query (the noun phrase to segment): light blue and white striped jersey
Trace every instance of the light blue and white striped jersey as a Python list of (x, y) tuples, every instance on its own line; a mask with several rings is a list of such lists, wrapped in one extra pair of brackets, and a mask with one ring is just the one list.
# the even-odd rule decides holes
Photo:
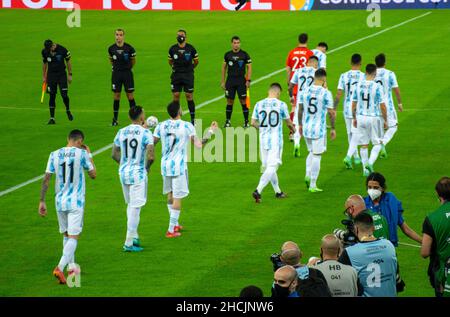
[(114, 140), (114, 145), (120, 148), (121, 156), (119, 168), (119, 172), (121, 183), (128, 185), (138, 184), (147, 179), (147, 172), (145, 167), (146, 163), (147, 150), (147, 146), (153, 144), (153, 137), (151, 131), (140, 125), (132, 124), (119, 130)]
[(369, 242), (358, 243), (345, 249), (352, 265), (356, 269), (360, 281), (364, 289), (364, 297), (394, 297), (397, 295), (396, 288), (397, 260), (395, 248), (389, 240), (385, 239), (381, 239)]
[(292, 84), (297, 85), (297, 99), (303, 91), (304, 91), (313, 84), (316, 70), (312, 67), (307, 66), (305, 67), (296, 69), (293, 76), (292, 75), (291, 82)]
[(319, 69), (322, 68), (326, 69), (326, 54), (321, 51), (317, 49), (313, 49), (312, 51), (314, 54), (318, 59), (318, 67)]
[(312, 85), (302, 95), (299, 101), (299, 103), (303, 104), (303, 135), (307, 138), (314, 139), (323, 138), (326, 134), (326, 116), (329, 109), (333, 109), (333, 101), (331, 92), (322, 86)]
[(369, 81), (364, 79), (360, 83), (356, 85), (356, 90), (353, 92), (352, 101), (357, 101), (356, 114), (359, 115), (374, 117), (381, 117), (382, 114), (380, 104), (384, 102), (384, 96), (382, 86), (372, 80)]
[(93, 165), (90, 160), (88, 152), (86, 150), (75, 147), (64, 147), (51, 153), (47, 164), (46, 173), (55, 174), (56, 176), (55, 189), (55, 203), (57, 212), (77, 209), (83, 209), (85, 202), (85, 187), (84, 170), (90, 171), (94, 169)]
[(158, 124), (153, 135), (161, 140), (162, 147), (161, 170), (161, 174), (164, 176), (175, 176), (184, 175), (187, 170), (187, 148), (192, 137), (196, 136), (195, 127), (189, 122), (184, 121), (180, 119), (176, 120), (170, 119)]
[(394, 113), (395, 111), (394, 103), (392, 93), (392, 89), (398, 87), (397, 79), (395, 73), (391, 71), (384, 68), (378, 68), (376, 77), (374, 81), (382, 86), (384, 94), (384, 101), (385, 99), (388, 114), (390, 113)]
[(252, 118), (259, 121), (260, 146), (265, 150), (277, 149), (281, 150), (283, 146), (283, 121), (290, 117), (286, 103), (276, 98), (267, 98), (256, 103), (253, 111)]
[(343, 104), (344, 114), (344, 118), (353, 118), (352, 113), (352, 102), (351, 98), (354, 91), (358, 83), (365, 78), (365, 74), (358, 70), (351, 70), (341, 74), (338, 85), (338, 89), (344, 91), (344, 96), (345, 96)]

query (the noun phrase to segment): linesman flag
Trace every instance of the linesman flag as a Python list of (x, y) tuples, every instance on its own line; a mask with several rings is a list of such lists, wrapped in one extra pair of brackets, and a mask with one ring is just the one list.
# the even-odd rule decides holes
[(45, 81), (42, 86), (42, 87), (41, 102), (40, 100), (41, 104), (44, 102), (44, 98), (47, 87), (47, 85)]

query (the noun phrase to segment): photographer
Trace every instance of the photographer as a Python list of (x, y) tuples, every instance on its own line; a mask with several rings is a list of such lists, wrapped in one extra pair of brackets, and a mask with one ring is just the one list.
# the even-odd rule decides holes
[(274, 280), (272, 288), (272, 297), (278, 298), (299, 297), (299, 295), (296, 289), (298, 284), (297, 273), (295, 269), (291, 266), (287, 265), (282, 267), (275, 271), (274, 276)]
[(345, 209), (344, 213), (348, 219), (342, 220), (342, 224), (346, 226), (346, 230), (339, 229), (335, 229), (334, 233), (338, 239), (339, 238), (345, 247), (353, 245), (357, 242), (357, 238), (354, 231), (353, 226), (353, 221), (356, 217), (362, 213), (367, 213), (372, 217), (374, 224), (374, 236), (377, 238), (382, 238), (389, 239), (388, 223), (385, 217), (373, 211), (367, 209), (363, 198), (359, 195), (352, 195), (345, 201)]
[(280, 267), (289, 266), (294, 267), (298, 275), (298, 283), (297, 290), (301, 297), (330, 297), (331, 295), (327, 282), (323, 274), (318, 270), (301, 264), (302, 252), (295, 242), (288, 241), (283, 244), (281, 250), (281, 254), (273, 254), (270, 258), (274, 266), (274, 271), (277, 271)]

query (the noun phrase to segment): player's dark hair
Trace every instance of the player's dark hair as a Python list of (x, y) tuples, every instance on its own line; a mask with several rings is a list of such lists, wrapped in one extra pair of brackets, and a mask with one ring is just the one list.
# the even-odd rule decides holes
[(167, 111), (168, 113), (171, 118), (176, 118), (178, 116), (180, 108), (180, 103), (178, 102), (172, 101), (167, 107)]
[(259, 287), (252, 285), (251, 285), (242, 289), (240, 293), (239, 297), (244, 298), (263, 298), (263, 292)]
[(450, 178), (448, 177), (442, 177), (438, 182), (435, 187), (435, 189), (438, 195), (446, 201), (450, 201)]
[(282, 91), (282, 87), (279, 83), (275, 82), (277, 83), (273, 83), (270, 85), (270, 89), (272, 89), (276, 88), (280, 90), (280, 92)]
[(351, 60), (351, 64), (353, 65), (357, 65), (361, 64), (362, 58), (362, 56), (360, 54), (356, 53), (352, 55)]
[(368, 231), (371, 229), (373, 229), (374, 224), (373, 219), (371, 215), (365, 212), (361, 212), (363, 213), (358, 214), (353, 220), (355, 226), (361, 227), (364, 229), (362, 230)]
[(187, 32), (183, 29), (179, 29), (178, 32), (180, 32), (184, 33), (185, 36), (187, 36)]
[(49, 39), (48, 39), (44, 41), (44, 47), (46, 50), (50, 50), (51, 46), (52, 48), (53, 42), (53, 41)]
[(367, 64), (366, 67), (366, 73), (370, 75), (375, 73), (377, 69), (377, 66), (374, 64)]
[(369, 181), (376, 181), (385, 191), (387, 187), (385, 178), (381, 173), (375, 172), (371, 172), (373, 173), (370, 173), (366, 180), (366, 189), (368, 186)]
[(142, 113), (143, 112), (143, 108), (140, 106), (132, 106), (129, 111), (129, 115), (130, 119), (134, 121), (138, 119)]
[(236, 35), (231, 38), (231, 42), (233, 42), (235, 40), (239, 40), (240, 42), (240, 37)]
[(326, 71), (325, 69), (321, 68), (315, 71), (315, 78), (322, 78), (327, 76)]
[(122, 28), (118, 28), (115, 30), (115, 34), (117, 32), (122, 32), (124, 36), (125, 34), (125, 30)]
[(311, 60), (316, 60), (318, 63), (318, 57), (314, 55), (313, 55), (309, 57), (308, 61)]
[(386, 57), (384, 53), (382, 53), (378, 55), (375, 58), (375, 63), (377, 67), (384, 67), (386, 63)]
[(305, 33), (301, 33), (298, 37), (298, 42), (301, 44), (306, 44), (308, 40), (308, 35)]
[(328, 46), (326, 42), (319, 42), (318, 45), (318, 47), (324, 47), (328, 52)]
[(84, 135), (82, 131), (77, 129), (75, 129), (70, 132), (68, 136), (69, 139), (75, 141), (80, 140), (78, 139), (84, 140)]

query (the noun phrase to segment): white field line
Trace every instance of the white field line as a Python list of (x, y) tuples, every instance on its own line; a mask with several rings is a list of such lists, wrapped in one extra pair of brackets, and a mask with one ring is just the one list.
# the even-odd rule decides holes
[(416, 244), (412, 244), (399, 242), (397, 243), (401, 245), (408, 246), (417, 248), (421, 248), (421, 246)]
[[(372, 34), (353, 41), (338, 47), (329, 51), (327, 54), (331, 54), (335, 52), (365, 40), (379, 35), (391, 30), (399, 27), (416, 20), (425, 17), (433, 12), (429, 11), (425, 13), (410, 19)], [(0, 197), (4, 196), (12, 192), (42, 179), (44, 175), (40, 175), (17, 185), (0, 192)], [(285, 68), (283, 68), (278, 70), (261, 77), (253, 81), (252, 84), (253, 85), (285, 71)], [(199, 104), (196, 108), (199, 109), (204, 107), (210, 104), (223, 99), (223, 95), (217, 97)], [(112, 147), (112, 144), (109, 144), (94, 152), (93, 153), (94, 156), (102, 153), (106, 151)], [(0, 108), (5, 109), (5, 106)]]

